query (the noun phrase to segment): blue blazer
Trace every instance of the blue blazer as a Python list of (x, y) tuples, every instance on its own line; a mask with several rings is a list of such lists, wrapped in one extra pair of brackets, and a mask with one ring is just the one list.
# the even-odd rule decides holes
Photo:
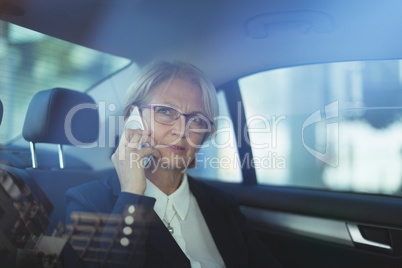
[[(130, 252), (135, 254), (127, 259), (128, 267), (190, 267), (190, 262), (153, 209), (155, 199), (150, 197), (142, 196), (121, 192), (119, 181), (116, 172), (110, 176), (100, 181), (94, 181), (71, 189), (66, 193), (67, 211), (67, 220), (72, 211), (120, 214), (124, 212), (128, 205), (135, 204), (135, 209), (132, 239), (137, 242), (131, 245)], [(270, 252), (247, 223), (246, 219), (241, 213), (237, 203), (232, 196), (206, 184), (195, 180), (188, 175), (188, 181), (190, 189), (196, 199), (217, 247), (221, 255), (226, 267), (276, 267), (280, 266)]]

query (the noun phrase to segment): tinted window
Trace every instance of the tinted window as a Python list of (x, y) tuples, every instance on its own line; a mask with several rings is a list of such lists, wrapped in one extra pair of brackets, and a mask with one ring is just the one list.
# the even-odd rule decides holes
[(0, 143), (6, 143), (21, 134), (25, 115), (31, 99), (36, 92), (57, 87), (62, 87), (80, 91), (86, 91), (93, 85), (114, 72), (129, 64), (129, 60), (96, 51), (32, 31), (0, 20), (0, 98), (4, 105), (4, 115), (2, 125), (0, 129)]
[(249, 125), (250, 138), (258, 182), (263, 184), (286, 185), (338, 190), (401, 195), (402, 161), (402, 74), (401, 61), (393, 61), (378, 61), (335, 63), (304, 66), (274, 70), (252, 75), (239, 80), (245, 110)]

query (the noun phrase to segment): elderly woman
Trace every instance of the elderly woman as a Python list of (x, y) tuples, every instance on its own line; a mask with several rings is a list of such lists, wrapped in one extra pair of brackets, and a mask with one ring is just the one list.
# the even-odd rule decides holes
[[(128, 242), (126, 246), (128, 256), (120, 257), (109, 255), (110, 259), (124, 260), (128, 266), (143, 267), (278, 267), (277, 263), (265, 246), (247, 224), (236, 203), (232, 197), (188, 176), (185, 171), (194, 165), (198, 149), (216, 128), (213, 122), (218, 110), (215, 88), (202, 72), (190, 64), (179, 62), (158, 62), (144, 68), (130, 88), (124, 112), (126, 122), (132, 112), (137, 107), (145, 129), (126, 129), (112, 158), (116, 170), (116, 174), (102, 181), (94, 182), (71, 189), (67, 194), (68, 214), (74, 211), (119, 214), (132, 214), (132, 220), (125, 223), (134, 231), (127, 232)], [(114, 267), (106, 257), (104, 264)]]

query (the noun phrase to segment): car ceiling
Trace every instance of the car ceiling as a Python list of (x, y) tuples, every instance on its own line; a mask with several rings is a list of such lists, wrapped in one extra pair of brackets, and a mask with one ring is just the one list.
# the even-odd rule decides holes
[(198, 66), (208, 74), (218, 85), (239, 77), (262, 70), (306, 64), (333, 61), (402, 58), (402, 1), (398, 0), (377, 1), (363, 0), (312, 1), (306, 0), (289, 1), (269, 0), (189, 0), (185, 1), (173, 0), (28, 0), (19, 1), (0, 0), (0, 18), (24, 27), (71, 42), (102, 51), (131, 59), (141, 66), (157, 58), (186, 60)]

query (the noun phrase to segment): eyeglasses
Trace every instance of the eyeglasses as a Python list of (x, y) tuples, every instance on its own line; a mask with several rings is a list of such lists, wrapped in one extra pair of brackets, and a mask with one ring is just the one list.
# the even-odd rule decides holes
[(204, 115), (200, 113), (195, 113), (187, 114), (183, 113), (172, 107), (163, 105), (140, 105), (139, 108), (145, 108), (154, 110), (154, 117), (155, 121), (161, 124), (168, 125), (172, 125), (183, 115), (186, 119), (186, 125), (190, 131), (195, 132), (201, 131), (199, 132), (205, 133), (205, 130), (210, 130), (210, 126), (215, 123), (210, 120)]

